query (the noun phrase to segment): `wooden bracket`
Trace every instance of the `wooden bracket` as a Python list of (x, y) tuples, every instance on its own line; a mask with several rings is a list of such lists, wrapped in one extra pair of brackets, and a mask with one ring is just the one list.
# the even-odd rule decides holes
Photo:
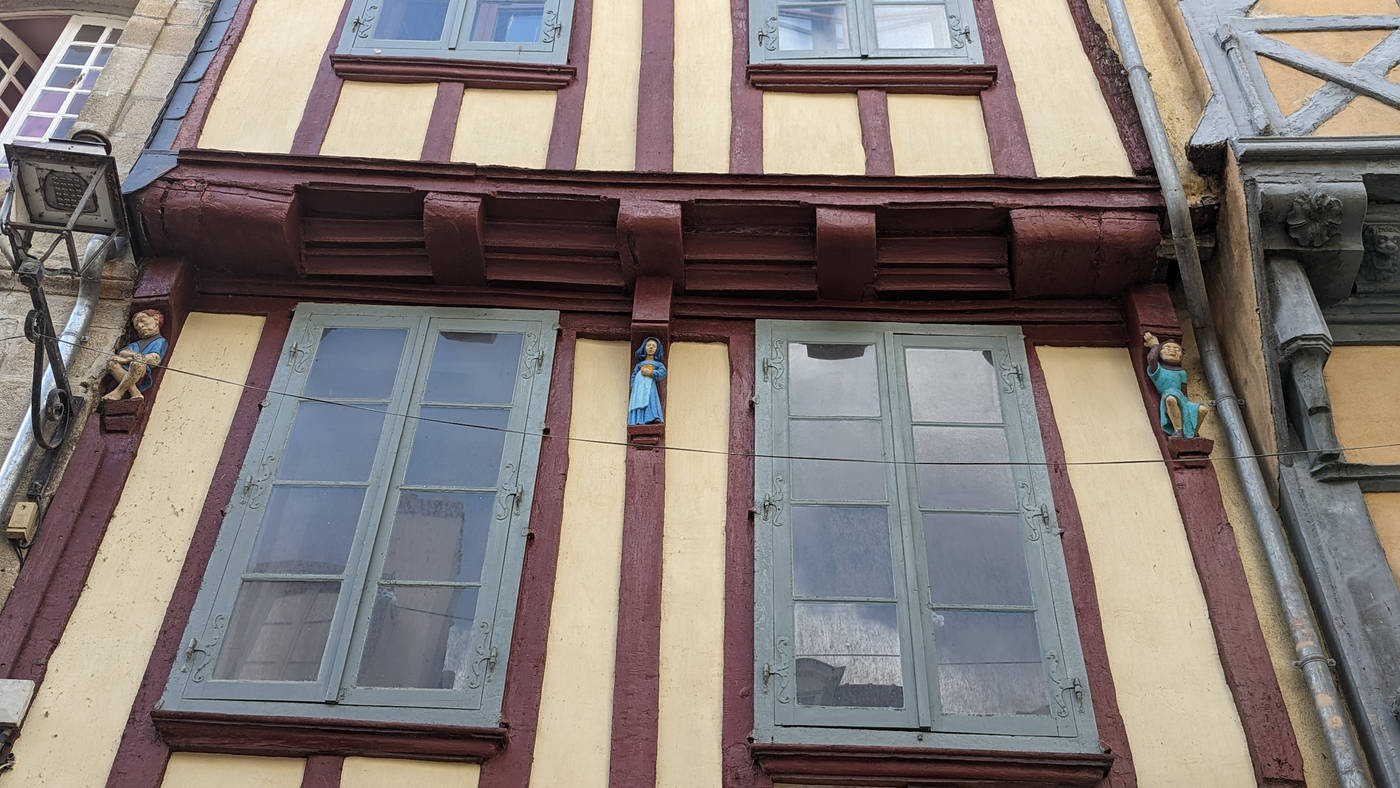
[(873, 211), (826, 208), (816, 208), (816, 270), (819, 296), (823, 298), (843, 300), (859, 300), (874, 283), (876, 270), (876, 219)]
[(1134, 283), (1148, 281), (1152, 275), (1161, 238), (1160, 221), (1154, 212), (1107, 211), (1066, 208), (1024, 208), (1010, 210), (1012, 275), (1015, 297), (1044, 297), (1109, 296), (1119, 294)]
[(617, 224), (618, 248), (624, 276), (630, 283), (647, 276), (667, 278), (680, 291), (684, 286), (684, 250), (681, 205), (677, 203), (624, 198), (620, 201)]
[(486, 279), (482, 202), (480, 198), (446, 193), (429, 193), (424, 197), (423, 210), (424, 239), (434, 283), (446, 285), (485, 285)]

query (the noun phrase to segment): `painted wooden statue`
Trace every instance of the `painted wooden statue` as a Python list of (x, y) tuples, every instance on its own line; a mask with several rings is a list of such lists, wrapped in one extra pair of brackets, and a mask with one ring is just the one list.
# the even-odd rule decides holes
[(168, 343), (160, 333), (164, 318), (160, 312), (154, 309), (148, 309), (136, 313), (130, 320), (138, 338), (109, 359), (106, 366), (107, 373), (119, 382), (116, 388), (104, 396), (103, 400), (120, 400), (127, 396), (133, 399), (143, 399), (143, 393), (151, 387), (150, 367), (161, 363), (168, 351)]
[(664, 348), (656, 337), (648, 337), (636, 351), (635, 356), (638, 360), (632, 372), (629, 402), (628, 425), (639, 425), (664, 422), (660, 397), (657, 383), (666, 377), (667, 371), (662, 361), (664, 357)]
[(1150, 332), (1143, 334), (1144, 344), (1148, 349), (1146, 369), (1147, 375), (1161, 395), (1159, 418), (1162, 429), (1169, 435), (1190, 438), (1196, 438), (1198, 427), (1210, 413), (1209, 405), (1197, 403), (1188, 399), (1184, 391), (1189, 374), (1182, 368), (1184, 351), (1180, 343), (1173, 340), (1162, 341)]

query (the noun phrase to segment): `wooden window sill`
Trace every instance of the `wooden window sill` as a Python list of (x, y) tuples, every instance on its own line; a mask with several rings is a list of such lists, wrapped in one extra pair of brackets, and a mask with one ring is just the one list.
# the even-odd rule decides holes
[(178, 711), (156, 709), (152, 714), (153, 724), (171, 751), (264, 755), (269, 756), (305, 756), (313, 754), (384, 757), (406, 757), (448, 761), (481, 762), (504, 749), (506, 732), (501, 728), (375, 722)]
[(342, 79), (358, 81), (404, 83), (441, 82), (462, 82), (468, 87), (479, 88), (533, 90), (560, 89), (572, 83), (577, 69), (569, 64), (541, 64), (449, 59), (424, 57), (378, 56), (336, 54), (331, 56), (333, 71)]
[(863, 89), (877, 89), (892, 93), (975, 95), (993, 86), (997, 77), (997, 66), (992, 64), (939, 65), (859, 63), (841, 64), (758, 63), (748, 65), (747, 72), (749, 83), (758, 89), (799, 92), (852, 92)]
[(882, 785), (903, 782), (919, 783), (950, 780), (1042, 785), (1097, 786), (1108, 773), (1113, 761), (1110, 754), (1040, 753), (830, 745), (754, 743), (750, 750), (761, 769), (775, 782), (843, 784), (868, 780)]

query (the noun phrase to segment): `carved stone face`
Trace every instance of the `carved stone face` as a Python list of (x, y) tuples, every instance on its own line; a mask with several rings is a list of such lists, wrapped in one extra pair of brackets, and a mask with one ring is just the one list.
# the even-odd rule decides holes
[(1361, 272), (1363, 278), (1375, 282), (1383, 282), (1391, 279), (1400, 273), (1400, 224), (1367, 224), (1363, 229), (1364, 254)]
[(654, 356), (658, 349), (658, 343), (654, 340), (650, 339), (645, 342), (644, 349), (644, 354), (649, 357)]
[(159, 332), (159, 322), (149, 314), (139, 313), (132, 318), (132, 324), (139, 336), (144, 339), (154, 336)]
[(1164, 362), (1175, 365), (1179, 365), (1182, 361), (1184, 353), (1182, 346), (1174, 341), (1168, 341), (1161, 344), (1160, 351), (1160, 359)]

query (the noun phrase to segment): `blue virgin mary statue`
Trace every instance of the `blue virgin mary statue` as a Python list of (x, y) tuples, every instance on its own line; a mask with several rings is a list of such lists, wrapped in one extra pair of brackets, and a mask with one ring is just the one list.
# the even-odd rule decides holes
[(664, 422), (657, 382), (666, 378), (666, 366), (662, 363), (665, 351), (656, 337), (648, 337), (636, 351), (635, 356), (638, 360), (632, 372), (629, 402), (628, 425), (639, 425)]

